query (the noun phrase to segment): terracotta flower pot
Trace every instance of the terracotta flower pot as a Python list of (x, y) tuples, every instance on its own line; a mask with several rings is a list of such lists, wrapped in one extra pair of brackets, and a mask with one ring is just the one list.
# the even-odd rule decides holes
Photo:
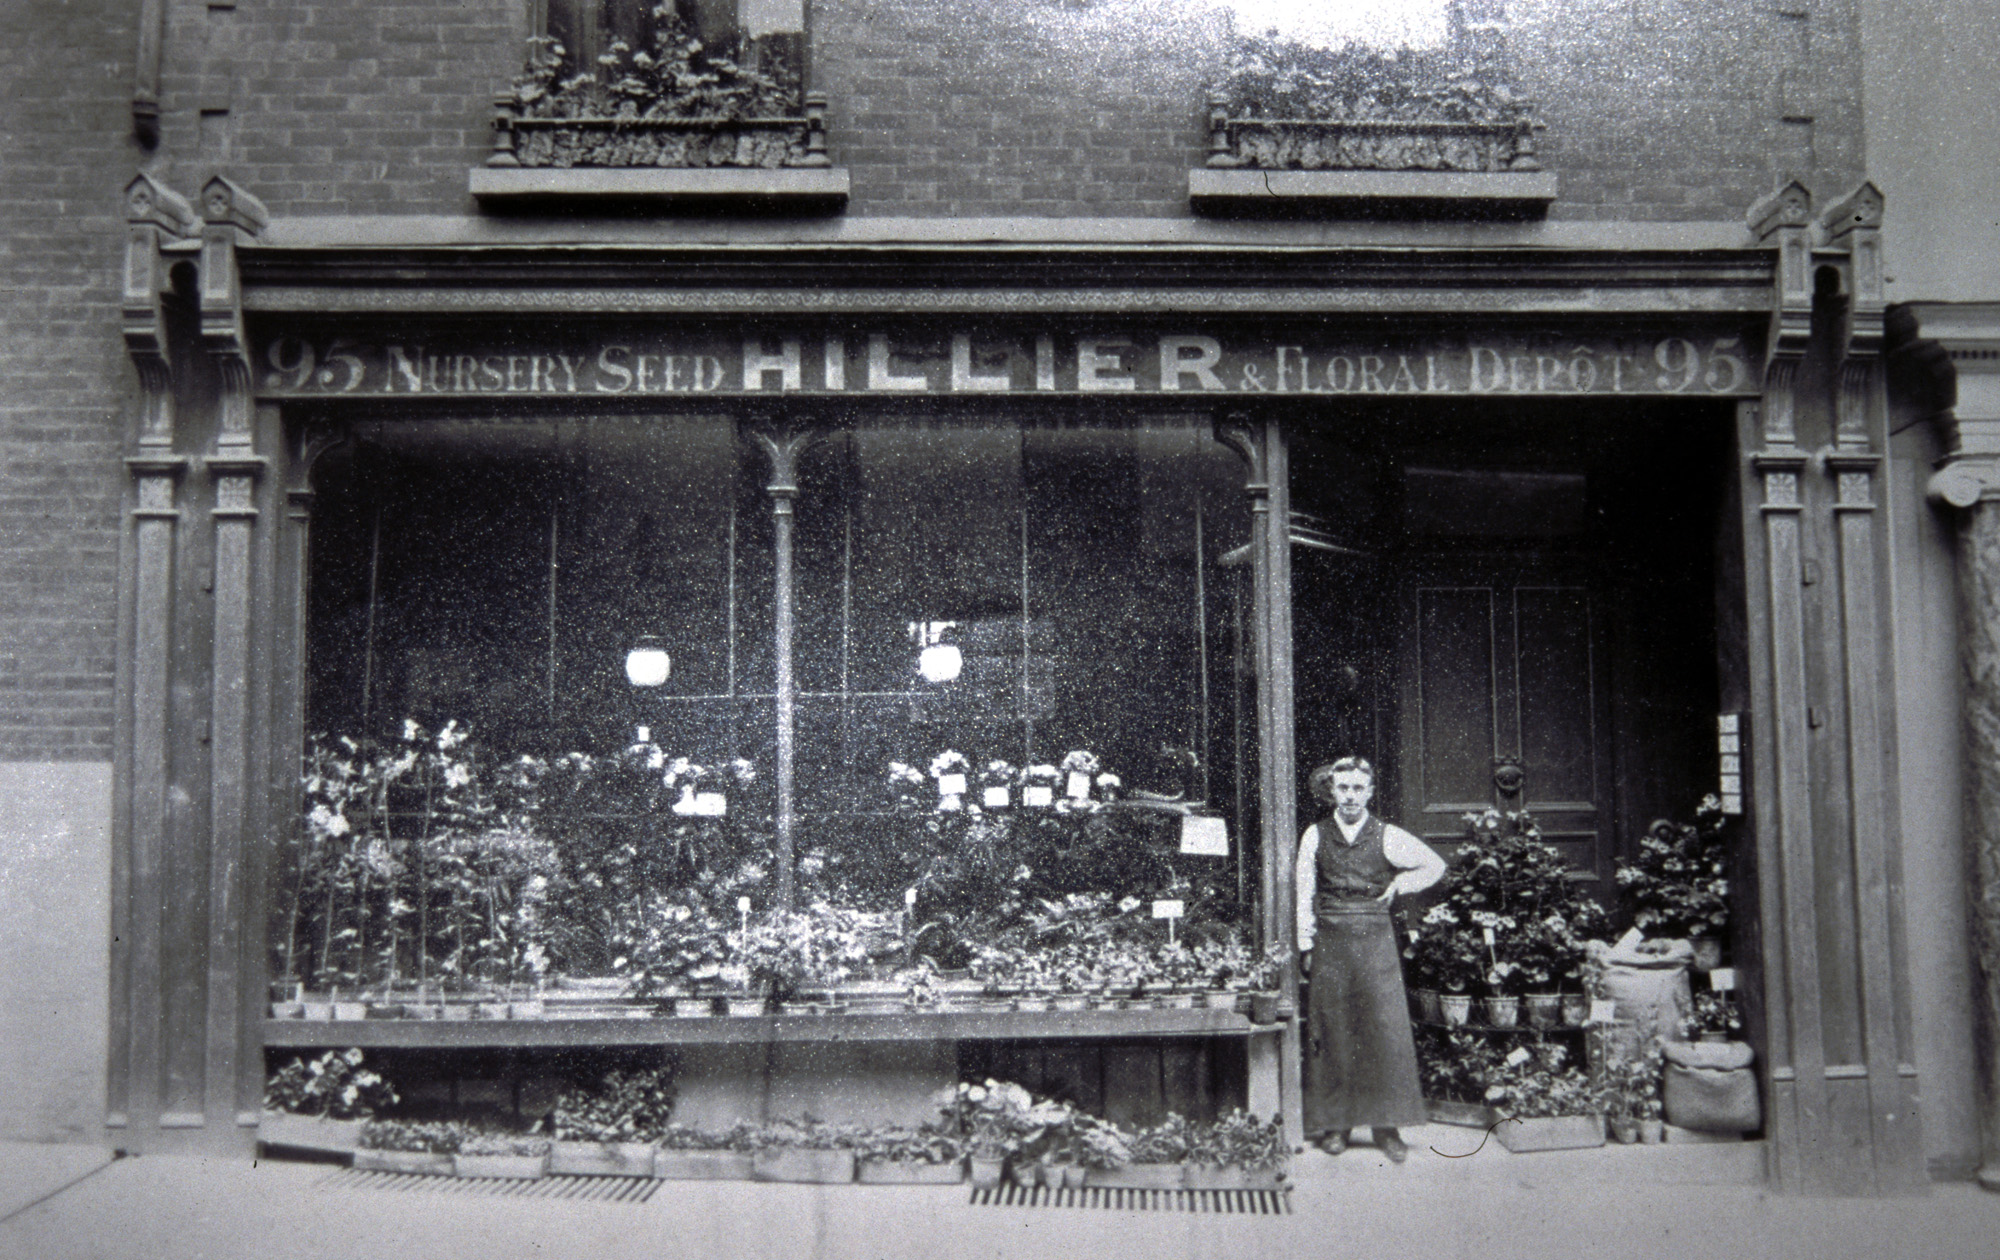
[(1425, 1022), (1435, 1024), (1444, 1022), (1442, 1010), (1441, 996), (1436, 990), (1420, 989), (1415, 991), (1417, 1002), (1419, 1019)]
[(990, 1189), (998, 1186), (1003, 1175), (1005, 1164), (1005, 1158), (996, 1156), (991, 1157), (974, 1155), (968, 1158), (969, 1179), (973, 1187)]
[(1561, 1017), (1564, 1025), (1572, 1027), (1581, 1027), (1588, 1018), (1590, 1007), (1590, 999), (1587, 994), (1561, 994)]
[(1518, 1026), (1520, 1013), (1520, 998), (1515, 996), (1491, 996), (1484, 999), (1483, 1012), (1487, 1023), (1494, 1028), (1512, 1029)]
[(1453, 1026), (1464, 1026), (1470, 1022), (1472, 999), (1469, 994), (1457, 993), (1444, 993), (1439, 995), (1440, 1011), (1443, 1023)]
[(1524, 1009), (1527, 1022), (1531, 1027), (1543, 1029), (1558, 1026), (1562, 1016), (1562, 999), (1559, 994), (1529, 994), (1524, 1001)]

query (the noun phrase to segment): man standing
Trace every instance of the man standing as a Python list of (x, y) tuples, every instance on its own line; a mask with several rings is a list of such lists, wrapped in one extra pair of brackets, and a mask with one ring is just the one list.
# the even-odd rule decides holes
[(1303, 1080), (1305, 1134), (1331, 1155), (1346, 1150), (1352, 1128), (1370, 1125), (1376, 1145), (1390, 1160), (1401, 1163), (1408, 1153), (1397, 1127), (1426, 1120), (1391, 908), (1395, 896), (1423, 891), (1438, 881), (1446, 870), (1442, 858), (1415, 836), (1368, 813), (1376, 776), (1367, 760), (1349, 756), (1313, 770), (1309, 782), (1313, 796), (1333, 810), (1302, 834), (1296, 868), (1298, 946), (1310, 986)]

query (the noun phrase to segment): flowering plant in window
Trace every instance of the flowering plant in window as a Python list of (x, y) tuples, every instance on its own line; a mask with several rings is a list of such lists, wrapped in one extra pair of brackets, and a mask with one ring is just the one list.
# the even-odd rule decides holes
[(1620, 863), (1615, 871), (1621, 905), (1633, 926), (1649, 936), (1682, 937), (1725, 935), (1729, 920), (1726, 821), (1717, 798), (1711, 795), (1701, 801), (1693, 825), (1657, 819), (1650, 827), (1631, 863)]
[(567, 51), (552, 37), (531, 38), (526, 70), (514, 83), (513, 98), (528, 118), (690, 118), (723, 119), (795, 113), (798, 107), (798, 86), (785, 66), (775, 75), (749, 69), (718, 49), (707, 48), (694, 36), (671, 4), (658, 4), (651, 11), (653, 26), (647, 46), (636, 48), (621, 38), (597, 59), (598, 67), (562, 77)]

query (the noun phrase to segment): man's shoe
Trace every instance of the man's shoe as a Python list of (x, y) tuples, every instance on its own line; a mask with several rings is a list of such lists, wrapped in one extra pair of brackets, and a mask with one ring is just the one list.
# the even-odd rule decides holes
[(1345, 1132), (1336, 1131), (1325, 1135), (1318, 1143), (1319, 1149), (1330, 1155), (1339, 1155), (1347, 1148), (1348, 1138)]
[(1393, 1162), (1399, 1164), (1406, 1160), (1408, 1153), (1408, 1147), (1395, 1128), (1379, 1128), (1374, 1131), (1375, 1143), (1385, 1156)]

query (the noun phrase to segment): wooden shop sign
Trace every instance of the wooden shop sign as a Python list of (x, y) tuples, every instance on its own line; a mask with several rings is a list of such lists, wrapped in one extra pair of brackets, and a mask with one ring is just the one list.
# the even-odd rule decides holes
[(1619, 395), (1738, 396), (1759, 392), (1760, 357), (1737, 336), (1598, 337), (1547, 336), (1342, 340), (1311, 332), (1280, 339), (1182, 331), (1154, 333), (864, 332), (753, 332), (738, 336), (660, 330), (582, 340), (451, 337), (376, 340), (280, 334), (257, 346), (257, 391), (265, 398), (511, 396), (521, 398), (827, 395), (1160, 395), (1499, 396)]

